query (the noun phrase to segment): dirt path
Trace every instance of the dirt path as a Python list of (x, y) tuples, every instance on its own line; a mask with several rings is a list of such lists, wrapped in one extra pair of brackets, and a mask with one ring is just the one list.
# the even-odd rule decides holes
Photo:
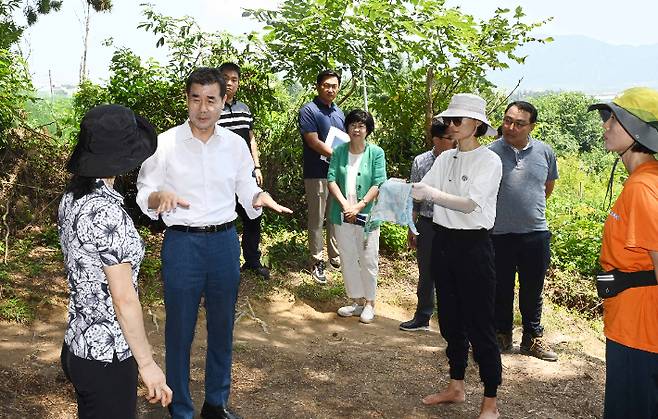
[[(464, 404), (426, 408), (419, 402), (423, 396), (440, 388), (447, 381), (447, 361), (444, 353), (445, 345), (434, 323), (432, 332), (409, 333), (398, 330), (399, 321), (408, 319), (409, 313), (397, 304), (378, 304), (376, 321), (369, 325), (360, 324), (356, 318), (338, 318), (334, 311), (336, 304), (303, 302), (283, 288), (260, 298), (248, 297), (248, 290), (241, 294), (239, 311), (249, 313), (241, 317), (236, 327), (231, 405), (245, 418), (471, 418), (477, 415), (482, 392), (476, 369), (471, 365), (467, 372), (467, 400)], [(588, 326), (548, 307), (555, 325), (547, 338), (559, 352), (560, 360), (555, 363), (544, 362), (518, 354), (503, 354), (503, 385), (499, 390), (502, 418), (600, 418), (604, 380), (603, 344)], [(9, 323), (0, 325), (0, 418), (74, 418), (76, 409), (72, 388), (63, 378), (58, 359), (65, 323), (65, 307), (60, 298), (41, 311), (38, 319), (30, 327)], [(192, 394), (198, 409), (202, 403), (205, 350), (205, 318), (201, 310), (193, 351), (192, 368)], [(163, 311), (159, 309), (154, 312), (157, 324), (146, 314), (149, 338), (160, 362), (163, 354)], [(168, 418), (165, 410), (139, 402), (140, 418)], [(384, 285), (381, 301), (398, 301), (401, 290), (387, 289)], [(255, 316), (250, 318), (249, 304)], [(517, 345), (520, 338), (515, 330)]]

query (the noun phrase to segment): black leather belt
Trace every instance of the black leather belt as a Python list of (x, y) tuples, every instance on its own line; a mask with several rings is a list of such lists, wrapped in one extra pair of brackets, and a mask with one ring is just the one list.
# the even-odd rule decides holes
[(167, 228), (174, 230), (183, 232), (198, 233), (211, 233), (224, 231), (228, 230), (233, 227), (233, 223), (234, 222), (230, 221), (225, 223), (217, 225), (199, 226), (199, 227), (179, 225), (172, 225)]

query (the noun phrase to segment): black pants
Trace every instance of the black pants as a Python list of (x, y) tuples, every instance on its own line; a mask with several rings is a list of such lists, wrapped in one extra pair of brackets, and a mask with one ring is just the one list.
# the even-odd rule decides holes
[(417, 238), (417, 247), (416, 251), (419, 274), (419, 279), (417, 287), (417, 296), (418, 300), (415, 314), (415, 318), (423, 322), (428, 322), (434, 311), (436, 295), (434, 281), (431, 268), (432, 262), (432, 244), (435, 233), (432, 219), (424, 216), (419, 216), (416, 225), (420, 234)]
[(513, 326), (513, 311), (515, 278), (518, 271), (519, 283), (519, 307), (521, 314), (524, 333), (538, 338), (543, 335), (543, 328), (541, 324), (542, 304), (543, 300), (542, 295), (545, 277), (550, 261), (550, 243), (551, 233), (546, 230), (521, 234), (504, 234), (491, 236), (495, 252), (496, 282), (495, 324), (497, 332), (506, 333), (511, 333)]
[(137, 386), (137, 377), (138, 369), (133, 356), (119, 363), (116, 353), (111, 363), (85, 359), (78, 357), (70, 352), (68, 346), (64, 343), (61, 354), (61, 362), (64, 373), (68, 380), (73, 384), (76, 393), (78, 408), (78, 416), (82, 419), (112, 419), (121, 418), (130, 419), (136, 417)]
[(433, 252), (432, 269), (437, 295), (439, 324), (441, 333), (447, 344), (446, 352), (449, 363), (451, 379), (463, 380), (468, 358), (469, 340), (472, 346), (474, 358), (479, 366), (480, 378), (484, 385), (486, 397), (495, 397), (497, 389), (502, 380), (502, 367), (500, 354), (496, 341), (494, 322), (495, 277), (493, 249), (488, 230), (452, 230), (434, 224), (436, 233), (432, 246)]
[(604, 413), (604, 419), (624, 419), (628, 418), (641, 419), (658, 419), (658, 354), (632, 348), (607, 339), (606, 344), (606, 375)]
[(242, 222), (243, 229), (241, 241), (242, 252), (245, 262), (245, 267), (250, 268), (257, 268), (261, 266), (260, 258), (261, 254), (259, 248), (261, 233), (261, 223), (262, 215), (252, 220), (248, 216), (241, 204), (236, 201), (236, 211)]

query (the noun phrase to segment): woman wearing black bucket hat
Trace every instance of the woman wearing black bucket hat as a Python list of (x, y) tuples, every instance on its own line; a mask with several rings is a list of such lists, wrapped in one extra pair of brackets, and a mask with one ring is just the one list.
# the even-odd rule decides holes
[[(658, 149), (658, 91), (646, 88), (632, 88), (623, 92), (611, 102), (591, 105), (588, 110), (598, 110), (603, 121), (605, 148), (618, 154), (629, 175), (619, 196), (609, 213), (604, 226), (600, 263), (605, 272), (597, 277), (597, 288), (603, 300), (604, 312), (604, 331), (606, 338), (606, 378), (604, 419), (623, 418), (658, 419), (658, 285), (656, 279), (658, 275), (658, 162), (654, 156)], [(610, 200), (612, 196), (613, 168), (609, 184)]]
[(165, 381), (165, 376), (153, 359), (144, 328), (141, 308), (137, 292), (137, 278), (139, 267), (144, 255), (144, 244), (128, 215), (122, 207), (123, 197), (113, 189), (115, 177), (136, 168), (156, 150), (157, 134), (149, 122), (137, 116), (129, 109), (119, 105), (102, 105), (89, 110), (83, 118), (77, 144), (66, 167), (73, 175), (60, 204), (58, 214), (58, 227), (70, 292), (67, 327), (61, 357), (63, 370), (76, 389), (79, 418), (134, 418), (136, 414), (137, 380), (138, 372), (148, 390), (147, 399), (152, 403), (160, 402), (164, 406), (171, 402), (172, 393)]

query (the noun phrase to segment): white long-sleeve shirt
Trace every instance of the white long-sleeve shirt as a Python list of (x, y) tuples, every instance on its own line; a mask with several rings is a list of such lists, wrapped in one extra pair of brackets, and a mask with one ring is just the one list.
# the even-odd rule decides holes
[(194, 137), (188, 121), (159, 135), (157, 151), (142, 164), (137, 181), (138, 192), (136, 200), (141, 210), (152, 219), (158, 219), (155, 211), (148, 208), (148, 199), (151, 193), (159, 191), (170, 191), (191, 204), (189, 208), (178, 207), (172, 212), (161, 214), (166, 225), (183, 225), (196, 227), (221, 224), (234, 220), (237, 216), (235, 209), (235, 195), (250, 218), (254, 219), (262, 213), (261, 209), (254, 209), (252, 205), (254, 196), (261, 191), (252, 175), (254, 168), (253, 160), (244, 140), (239, 136), (224, 128), (215, 125), (214, 135), (205, 143)]
[(446, 208), (435, 204), (433, 208), (433, 222), (447, 228), (463, 230), (489, 229), (493, 227), (496, 215), (496, 204), (499, 187), (502, 175), (502, 163), (497, 154), (485, 147), (481, 146), (473, 150), (462, 152), (457, 149), (446, 150), (438, 156), (430, 170), (426, 173), (421, 182), (450, 194), (471, 199), (477, 206), (473, 212), (467, 214), (462, 212)]

